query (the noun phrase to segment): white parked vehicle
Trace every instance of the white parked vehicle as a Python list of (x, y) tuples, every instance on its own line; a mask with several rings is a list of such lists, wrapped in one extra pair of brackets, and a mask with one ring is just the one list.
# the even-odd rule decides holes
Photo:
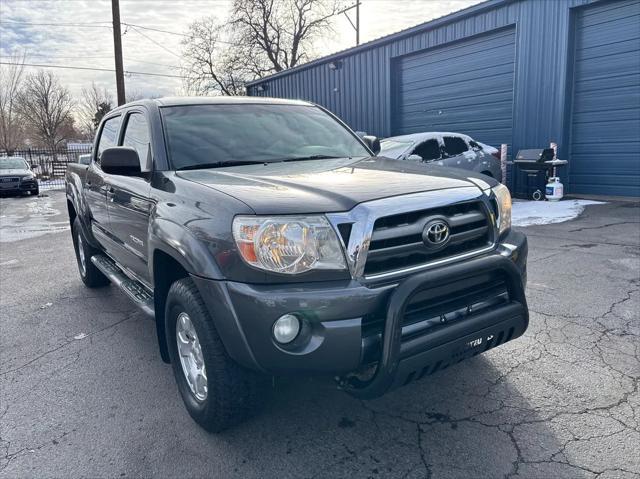
[(433, 163), (438, 165), (465, 169), (488, 175), (502, 182), (502, 173), (500, 163), (500, 154), (498, 149), (479, 142), (464, 134), (448, 132), (424, 132), (387, 138), (381, 141), (381, 151), (377, 156), (381, 156), (403, 160), (429, 163)]

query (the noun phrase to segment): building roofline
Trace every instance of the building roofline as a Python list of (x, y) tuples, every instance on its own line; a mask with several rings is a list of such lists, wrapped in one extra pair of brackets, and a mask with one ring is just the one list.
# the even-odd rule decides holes
[(469, 7), (423, 23), (370, 41), (314, 60), (295, 67), (290, 69), (284, 70), (262, 78), (245, 83), (247, 88), (278, 78), (310, 68), (330, 61), (335, 60), (398, 40), (404, 37), (462, 19), (466, 17), (471, 16), (507, 3), (512, 3), (518, 0), (485, 0), (485, 1)]

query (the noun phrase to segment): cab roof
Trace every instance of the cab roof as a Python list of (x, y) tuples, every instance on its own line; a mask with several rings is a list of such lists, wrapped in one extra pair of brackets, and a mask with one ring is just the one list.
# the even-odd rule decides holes
[(235, 104), (263, 104), (288, 105), (313, 106), (313, 103), (300, 100), (292, 100), (276, 98), (237, 96), (218, 96), (214, 97), (165, 97), (161, 98), (140, 100), (128, 103), (113, 110), (118, 110), (122, 108), (126, 108), (137, 105), (154, 105), (160, 107), (198, 105)]

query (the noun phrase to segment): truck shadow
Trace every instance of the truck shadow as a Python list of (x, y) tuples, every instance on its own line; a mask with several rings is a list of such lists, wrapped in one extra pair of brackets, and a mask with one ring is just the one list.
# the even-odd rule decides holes
[[(214, 444), (222, 437), (233, 448), (239, 448), (247, 458), (242, 470), (242, 477), (261, 476), (251, 465), (263, 462), (261, 458), (272, 456), (273, 460), (262, 472), (265, 477), (291, 474), (295, 477), (470, 477), (502, 477), (519, 472), (528, 477), (546, 475), (540, 461), (550, 461), (553, 454), (562, 450), (561, 442), (528, 401), (488, 357), (477, 357), (374, 400), (366, 401), (355, 399), (336, 389), (332, 380), (279, 378), (275, 380), (273, 391), (264, 411), (248, 422), (219, 436), (210, 436), (209, 442)], [(582, 477), (580, 470), (574, 469), (570, 477)], [(313, 470), (304, 469), (311, 459), (314, 464)]]

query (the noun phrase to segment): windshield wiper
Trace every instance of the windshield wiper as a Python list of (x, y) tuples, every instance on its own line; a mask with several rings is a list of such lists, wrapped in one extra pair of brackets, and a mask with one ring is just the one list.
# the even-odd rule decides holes
[(260, 164), (265, 164), (265, 161), (219, 161), (217, 162), (205, 163), (189, 165), (178, 168), (177, 171), (191, 170), (204, 169), (215, 168), (227, 166), (238, 166)]
[(292, 161), (312, 160), (319, 159), (328, 159), (347, 158), (351, 158), (349, 157), (337, 156), (327, 155), (323, 155), (317, 154), (319, 155), (313, 155), (297, 157), (284, 158), (276, 161), (281, 161), (285, 162)]

